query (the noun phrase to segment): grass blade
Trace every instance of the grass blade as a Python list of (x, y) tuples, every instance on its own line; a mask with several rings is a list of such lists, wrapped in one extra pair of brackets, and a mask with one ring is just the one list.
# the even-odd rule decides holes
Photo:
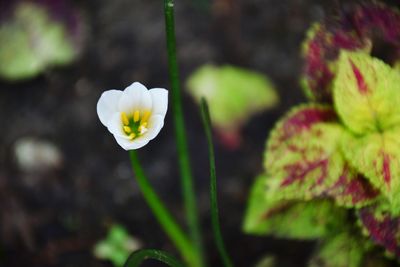
[(166, 252), (159, 250), (149, 249), (145, 249), (143, 250), (139, 250), (132, 253), (124, 265), (124, 267), (136, 267), (140, 266), (142, 262), (148, 259), (153, 259), (164, 263), (169, 266), (174, 267), (185, 267), (181, 263), (172, 256)]
[(232, 267), (233, 265), (231, 260), (226, 250), (224, 242), (222, 237), (219, 220), (219, 216), (217, 200), (217, 191), (216, 174), (215, 161), (214, 148), (212, 138), (211, 121), (208, 106), (206, 100), (203, 98), (201, 101), (201, 111), (203, 124), (205, 132), (207, 138), (209, 158), (210, 170), (210, 192), (211, 212), (212, 226), (216, 245), (222, 259), (223, 263), (225, 267)]

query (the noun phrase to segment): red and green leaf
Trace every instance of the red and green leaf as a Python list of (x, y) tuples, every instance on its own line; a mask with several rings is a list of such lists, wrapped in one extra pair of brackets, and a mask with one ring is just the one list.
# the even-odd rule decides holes
[(308, 267), (320, 267), (322, 266), (327, 267), (387, 267), (392, 265), (388, 260), (378, 255), (373, 250), (372, 252), (371, 247), (365, 239), (352, 232), (343, 232), (337, 235), (332, 236), (322, 241), (317, 250), (311, 258)]
[(293, 109), (284, 119), (280, 121), (272, 132), (268, 141), (264, 164), (267, 172), (271, 179), (268, 179), (268, 184), (272, 191), (277, 191), (282, 198), (301, 199), (308, 199), (315, 195), (319, 195), (334, 184), (341, 174), (343, 170), (344, 163), (340, 154), (337, 149), (338, 141), (342, 132), (342, 128), (337, 124), (334, 123), (336, 119), (334, 112), (331, 108), (312, 104), (298, 107)]
[(317, 267), (321, 266), (330, 267), (362, 267), (363, 259), (365, 251), (362, 242), (353, 236), (352, 236), (345, 232), (341, 233), (341, 234), (333, 236), (322, 243), (318, 250), (311, 258), (309, 265), (309, 267)]
[(338, 204), (349, 207), (362, 206), (372, 202), (378, 193), (371, 185), (346, 164), (340, 149), (340, 141), (345, 130), (337, 123), (334, 111), (329, 107), (313, 104), (308, 104), (293, 109), (284, 119), (280, 121), (271, 133), (267, 146), (264, 165), (269, 178), (266, 183), (269, 191), (265, 194), (274, 195), (279, 199), (294, 200), (306, 200), (312, 198), (330, 197), (336, 199)]
[(387, 251), (393, 254), (398, 258), (400, 258), (400, 217), (394, 217), (388, 212), (375, 207), (371, 207), (367, 208), (364, 208), (360, 210), (358, 215), (363, 227), (374, 242), (379, 245), (384, 247)]
[(337, 65), (338, 69), (333, 88), (335, 107), (344, 124), (355, 134), (362, 135), (367, 133), (384, 131), (400, 124), (400, 92), (399, 88), (400, 80), (400, 73), (382, 61), (367, 54), (362, 52), (344, 52), (343, 50)]
[(307, 38), (303, 44), (304, 69), (303, 71), (302, 84), (306, 94), (311, 100), (326, 102), (332, 102), (332, 81), (335, 75), (335, 62), (337, 59), (341, 49), (349, 50), (349, 51), (369, 48), (369, 44), (360, 40), (354, 30), (349, 30), (335, 26), (332, 26), (324, 24), (314, 24), (307, 34)]
[(344, 169), (342, 174), (336, 182), (333, 187), (327, 190), (326, 194), (331, 197), (335, 199), (336, 203), (341, 206), (350, 207), (361, 207), (372, 203), (376, 200), (380, 193), (377, 189), (373, 187), (369, 181), (352, 168), (346, 165)]
[(347, 211), (334, 205), (332, 201), (327, 200), (311, 201), (307, 202), (301, 201), (285, 201), (279, 200), (266, 192), (267, 188), (266, 185), (267, 175), (260, 175), (254, 183), (250, 196), (243, 227), (245, 232), (260, 235), (271, 235), (284, 238), (305, 239), (315, 239), (331, 235), (341, 231), (345, 226), (347, 218)]
[(400, 134), (400, 128), (395, 128), (381, 133), (379, 132), (360, 137), (356, 137), (350, 134), (344, 135), (342, 145), (344, 154), (349, 163), (359, 172), (363, 174), (373, 185), (380, 189), (383, 195), (386, 196), (391, 204), (391, 211), (396, 214), (400, 213), (400, 200), (399, 196), (400, 192)]
[[(379, 38), (383, 41), (395, 46), (395, 51), (399, 52), (400, 44), (400, 14), (399, 10), (389, 7), (382, 3), (378, 2), (372, 2), (364, 4), (357, 7), (354, 13), (353, 18), (353, 24), (357, 30), (360, 35), (374, 39)], [(378, 35), (380, 36), (373, 36)]]
[(346, 7), (341, 10), (339, 15), (335, 17), (327, 19), (320, 24), (316, 24), (311, 27), (303, 44), (304, 68), (303, 73), (302, 84), (307, 96), (312, 100), (327, 102), (332, 102), (332, 82), (336, 72), (336, 63), (340, 50), (353, 51), (364, 51), (369, 52), (373, 46), (378, 49), (384, 47), (385, 59), (394, 62), (400, 58), (400, 14), (398, 10), (387, 6), (382, 3), (369, 2), (360, 4), (353, 4), (345, 3)]

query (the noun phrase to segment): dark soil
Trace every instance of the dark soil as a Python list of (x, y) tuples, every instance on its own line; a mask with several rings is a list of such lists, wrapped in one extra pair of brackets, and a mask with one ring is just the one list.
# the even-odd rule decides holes
[[(95, 108), (98, 98), (104, 90), (113, 88), (122, 89), (134, 81), (140, 81), (149, 87), (169, 87), (166, 57), (163, 8), (162, 0), (115, 0), (74, 1), (82, 11), (88, 25), (85, 49), (78, 61), (67, 67), (52, 70), (30, 81), (10, 84), (3, 81), (0, 86), (0, 266), (9, 267), (32, 266), (112, 266), (107, 262), (97, 260), (92, 254), (93, 245), (105, 236), (111, 223), (121, 223), (148, 248), (158, 248), (177, 253), (160, 229), (146, 205), (135, 183), (126, 152), (120, 148), (98, 119)], [(310, 24), (335, 10), (335, 1), (289, 0), (214, 0), (212, 9), (207, 8), (208, 0), (176, 0), (176, 24), (178, 52), (182, 81), (196, 68), (205, 63), (232, 64), (252, 69), (268, 75), (280, 90), (281, 106), (252, 118), (243, 128), (243, 145), (237, 150), (229, 150), (216, 140), (217, 173), (219, 181), (219, 201), (222, 227), (228, 249), (237, 266), (252, 266), (266, 254), (276, 255), (280, 267), (304, 267), (313, 249), (313, 243), (249, 236), (242, 233), (241, 226), (249, 189), (255, 176), (262, 171), (262, 157), (265, 141), (271, 128), (280, 116), (292, 106), (304, 101), (298, 80), (301, 67), (300, 44)], [(184, 224), (172, 119), (170, 112), (163, 130), (157, 139), (139, 151), (146, 172), (157, 190), (176, 216)], [(200, 211), (210, 266), (221, 266), (211, 234), (208, 194), (208, 161), (204, 135), (197, 106), (188, 96), (184, 95), (185, 116)], [(25, 136), (49, 141), (59, 148), (64, 161), (60, 167), (28, 172), (21, 170), (15, 160), (14, 151), (15, 142)]]

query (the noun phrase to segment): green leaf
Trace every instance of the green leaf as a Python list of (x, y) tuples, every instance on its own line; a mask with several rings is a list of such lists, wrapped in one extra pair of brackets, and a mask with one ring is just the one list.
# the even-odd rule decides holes
[(100, 241), (95, 245), (94, 250), (94, 254), (97, 258), (102, 259), (110, 260), (116, 267), (122, 267), (129, 255), (129, 254), (136, 250), (141, 246), (139, 242), (135, 239), (129, 235), (129, 234), (123, 226), (115, 224), (110, 229), (105, 239)]
[(339, 59), (337, 75), (334, 81), (334, 85), (333, 89), (335, 106), (337, 111), (345, 125), (356, 134), (360, 135), (372, 132), (382, 131), (400, 124), (400, 91), (398, 87), (400, 83), (400, 73), (389, 66), (382, 61), (372, 57), (365, 53), (359, 52), (348, 52), (342, 51)]
[(279, 98), (273, 85), (266, 76), (259, 73), (236, 67), (227, 65), (219, 67), (211, 65), (204, 65), (198, 69), (191, 75), (187, 81), (187, 85), (189, 92), (199, 104), (202, 97), (207, 99), (210, 109), (212, 121), (216, 127), (226, 131), (236, 130), (252, 116), (262, 111), (277, 105)]
[[(274, 205), (278, 205), (279, 201), (271, 199), (271, 195), (268, 195), (267, 192), (266, 182), (267, 176), (264, 174), (258, 176), (255, 181), (252, 187), (251, 192), (249, 196), (248, 201), (245, 217), (243, 225), (243, 229), (246, 233), (257, 234), (266, 234), (266, 221), (264, 216)], [(286, 204), (286, 201), (282, 201), (281, 204)]]
[(325, 241), (321, 246), (316, 254), (310, 259), (309, 267), (318, 267), (322, 266), (327, 267), (364, 267), (363, 262), (365, 251), (365, 249), (362, 242), (356, 238), (346, 233), (342, 233)]
[(335, 184), (343, 172), (345, 165), (343, 158), (339, 150), (339, 141), (344, 130), (340, 125), (335, 123), (336, 119), (334, 111), (330, 107), (314, 104), (309, 104), (297, 107), (291, 110), (288, 115), (280, 121), (272, 132), (268, 140), (264, 164), (266, 170), (269, 176), (268, 183), (270, 192), (276, 192), (281, 198), (292, 199), (308, 199), (320, 195)]
[(246, 233), (261, 235), (271, 235), (284, 238), (307, 239), (315, 239), (327, 236), (337, 232), (344, 227), (346, 220), (347, 214), (346, 210), (335, 206), (332, 202), (327, 200), (304, 202), (283, 201), (279, 200), (268, 194), (266, 186), (266, 182), (267, 176), (261, 175), (256, 180), (251, 191), (243, 227)]
[(344, 154), (348, 161), (374, 185), (386, 196), (391, 204), (392, 212), (399, 215), (400, 209), (400, 198), (398, 197), (400, 193), (400, 140), (400, 128), (395, 128), (381, 133), (373, 133), (365, 136), (357, 137), (350, 134), (344, 135), (342, 145)]
[(255, 264), (255, 267), (277, 267), (277, 261), (275, 257), (271, 255), (267, 255), (265, 256)]

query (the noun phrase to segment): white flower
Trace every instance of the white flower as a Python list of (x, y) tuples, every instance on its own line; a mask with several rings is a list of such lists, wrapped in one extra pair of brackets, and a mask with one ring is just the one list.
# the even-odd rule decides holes
[(135, 82), (123, 91), (119, 90), (110, 90), (103, 92), (97, 104), (97, 113), (102, 124), (107, 127), (109, 131), (113, 134), (117, 142), (123, 149), (128, 150), (137, 149), (142, 147), (157, 136), (163, 126), (168, 104), (168, 92), (166, 89), (156, 88), (148, 90), (145, 86), (138, 82)]

